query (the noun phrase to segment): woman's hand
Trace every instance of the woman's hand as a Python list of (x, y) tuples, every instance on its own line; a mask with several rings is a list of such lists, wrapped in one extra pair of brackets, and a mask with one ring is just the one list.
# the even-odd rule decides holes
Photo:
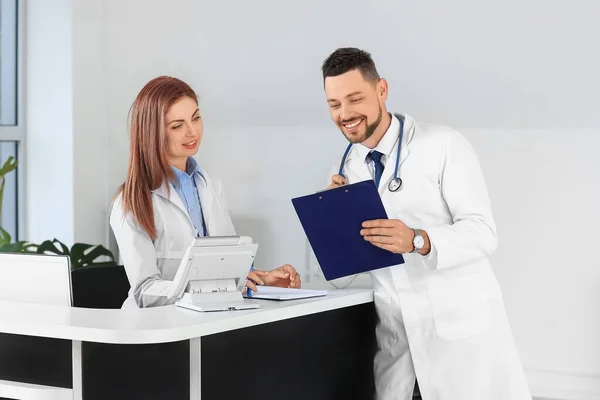
[(288, 288), (301, 288), (301, 278), (297, 271), (290, 265), (286, 264), (270, 271), (253, 270), (248, 275), (247, 287), (255, 292), (260, 290), (255, 286), (260, 285)]
[(260, 278), (260, 274), (264, 271), (254, 270), (249, 272), (247, 277), (246, 284), (246, 288), (244, 288), (243, 294), (247, 294), (247, 289), (249, 289), (255, 292), (258, 291), (257, 286), (260, 285), (264, 285), (264, 281)]

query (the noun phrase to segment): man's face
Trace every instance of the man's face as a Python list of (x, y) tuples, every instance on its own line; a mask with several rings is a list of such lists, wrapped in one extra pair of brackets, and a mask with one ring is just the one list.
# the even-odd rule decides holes
[(325, 91), (332, 119), (351, 143), (361, 143), (370, 138), (380, 124), (383, 114), (383, 105), (387, 97), (387, 87), (384, 79), (377, 82), (365, 80), (361, 72), (356, 69), (334, 77), (325, 77)]

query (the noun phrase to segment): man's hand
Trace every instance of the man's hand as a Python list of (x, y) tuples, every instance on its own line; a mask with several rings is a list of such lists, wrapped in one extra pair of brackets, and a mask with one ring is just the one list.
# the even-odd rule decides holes
[[(362, 223), (363, 228), (360, 232), (364, 239), (376, 246), (394, 253), (401, 254), (408, 253), (414, 250), (413, 240), (414, 238), (414, 231), (405, 225), (401, 220), (393, 219), (381, 219), (377, 220), (366, 221)], [(420, 253), (423, 255), (428, 254), (430, 250), (430, 243), (427, 235), (424, 231), (425, 245), (423, 249)]]
[(331, 182), (328, 188), (329, 189), (335, 188), (346, 185), (347, 184), (347, 180), (341, 175), (336, 175), (338, 174), (334, 175), (333, 174)]

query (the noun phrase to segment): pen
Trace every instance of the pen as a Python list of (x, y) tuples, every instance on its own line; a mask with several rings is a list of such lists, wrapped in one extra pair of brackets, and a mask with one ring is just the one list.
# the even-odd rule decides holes
[[(248, 286), (247, 288), (247, 296), (250, 297), (251, 297), (252, 291)], [(253, 262), (250, 268), (250, 272), (254, 271), (253, 270)], [(248, 279), (249, 281), (249, 278)]]

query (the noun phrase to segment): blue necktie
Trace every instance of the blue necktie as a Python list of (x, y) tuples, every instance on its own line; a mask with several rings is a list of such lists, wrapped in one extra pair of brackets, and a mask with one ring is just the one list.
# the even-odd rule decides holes
[(374, 178), (376, 186), (379, 187), (379, 183), (384, 169), (384, 166), (381, 161), (383, 154), (377, 151), (373, 151), (370, 153), (371, 159), (372, 159), (374, 163), (375, 171)]

